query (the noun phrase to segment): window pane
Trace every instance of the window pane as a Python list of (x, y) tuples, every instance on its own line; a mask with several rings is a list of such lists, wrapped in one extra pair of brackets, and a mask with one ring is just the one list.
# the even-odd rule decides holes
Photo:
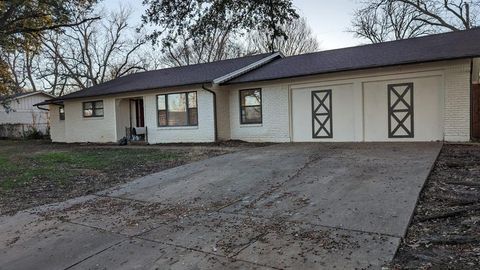
[(159, 110), (158, 113), (158, 125), (161, 126), (166, 126), (167, 124), (167, 114), (165, 110)]
[(176, 112), (168, 111), (168, 125), (171, 126), (178, 126), (187, 125), (187, 115), (186, 111), (184, 112)]
[(83, 112), (84, 117), (91, 117), (93, 114), (93, 109), (85, 109)]
[(102, 109), (95, 109), (94, 113), (95, 111), (95, 116), (103, 116), (104, 114), (104, 110)]
[(261, 97), (260, 90), (243, 90), (245, 91), (241, 91), (241, 98), (242, 106), (256, 106), (261, 105)]
[(172, 94), (168, 95), (168, 100), (167, 98), (168, 106), (167, 118), (168, 120), (168, 125), (175, 126), (183, 125), (187, 125), (188, 123), (186, 107), (186, 95), (187, 94), (184, 93), (180, 94)]
[(65, 120), (65, 113), (63, 105), (62, 107), (59, 107), (59, 116), (60, 120)]
[(84, 104), (84, 109), (92, 109), (93, 104), (91, 103), (93, 102), (87, 102), (85, 103)]
[(188, 103), (189, 101), (188, 107), (191, 108), (197, 108), (197, 97), (196, 92), (191, 92), (189, 93), (188, 94)]
[(255, 106), (253, 107), (243, 107), (242, 110), (242, 123), (262, 123), (261, 108), (260, 106)]
[(103, 108), (103, 101), (97, 101), (96, 103), (95, 101), (94, 107), (97, 108)]
[(189, 110), (189, 124), (192, 125), (198, 125), (198, 113), (197, 108), (192, 108), (190, 109)]
[(180, 94), (172, 94), (168, 95), (168, 111), (171, 112), (185, 112), (186, 110), (186, 94), (184, 93)]
[(166, 110), (165, 97), (165, 95), (161, 95), (157, 96), (158, 111), (159, 110)]

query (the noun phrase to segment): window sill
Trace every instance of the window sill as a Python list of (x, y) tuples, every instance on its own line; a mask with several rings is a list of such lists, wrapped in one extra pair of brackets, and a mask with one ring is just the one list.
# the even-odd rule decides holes
[(195, 130), (199, 128), (198, 126), (169, 126), (171, 127), (168, 126), (164, 127), (157, 127), (157, 130)]
[(104, 120), (104, 117), (82, 117), (84, 121), (85, 120)]
[(262, 124), (240, 124), (241, 129), (242, 128), (246, 127), (244, 128), (253, 127), (261, 127), (264, 125)]

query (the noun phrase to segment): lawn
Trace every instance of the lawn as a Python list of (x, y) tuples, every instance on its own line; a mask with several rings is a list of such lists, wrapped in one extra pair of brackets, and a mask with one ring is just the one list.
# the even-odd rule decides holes
[(71, 184), (68, 180), (87, 175), (107, 173), (108, 174), (115, 174), (122, 170), (130, 168), (134, 169), (140, 166), (150, 166), (154, 164), (176, 160), (180, 157), (179, 153), (175, 153), (160, 151), (155, 151), (140, 149), (76, 149), (76, 151), (66, 150), (54, 150), (50, 152), (18, 153), (14, 151), (4, 151), (0, 150), (0, 156), (1, 186), (3, 190), (8, 190), (20, 188), (32, 184), (37, 179), (44, 180), (48, 180), (62, 187)]
[(44, 141), (0, 141), (0, 214), (13, 214), (19, 210), (42, 204), (60, 201), (73, 197), (85, 195), (117, 185), (145, 175), (205, 158), (230, 152), (221, 148), (198, 147), (193, 151), (191, 146), (177, 147), (142, 147), (134, 148), (79, 145), (54, 144)]

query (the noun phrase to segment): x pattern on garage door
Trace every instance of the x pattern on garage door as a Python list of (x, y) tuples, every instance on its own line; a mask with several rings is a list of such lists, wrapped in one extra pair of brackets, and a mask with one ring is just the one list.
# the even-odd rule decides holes
[(413, 83), (404, 83), (402, 84), (392, 84), (388, 85), (388, 134), (389, 138), (414, 138), (414, 113), (413, 92), (414, 90)]
[(333, 125), (332, 118), (332, 90), (321, 90), (317, 91), (311, 91), (312, 109), (312, 138), (333, 138), (333, 133), (332, 129)]

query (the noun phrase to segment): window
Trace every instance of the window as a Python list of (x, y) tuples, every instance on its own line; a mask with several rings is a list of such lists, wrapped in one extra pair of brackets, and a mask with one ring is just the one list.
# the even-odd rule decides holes
[(197, 92), (187, 92), (185, 93), (178, 93), (158, 95), (157, 97), (158, 123), (158, 127), (171, 126), (198, 126)]
[(64, 106), (60, 106), (59, 109), (59, 119), (61, 120), (65, 120), (65, 113)]
[(90, 117), (102, 117), (104, 116), (103, 101), (94, 101), (92, 102), (84, 102), (83, 105), (83, 117), (89, 118)]
[(241, 124), (258, 124), (262, 123), (262, 116), (261, 93), (261, 89), (251, 89), (249, 90), (240, 90), (240, 120)]

